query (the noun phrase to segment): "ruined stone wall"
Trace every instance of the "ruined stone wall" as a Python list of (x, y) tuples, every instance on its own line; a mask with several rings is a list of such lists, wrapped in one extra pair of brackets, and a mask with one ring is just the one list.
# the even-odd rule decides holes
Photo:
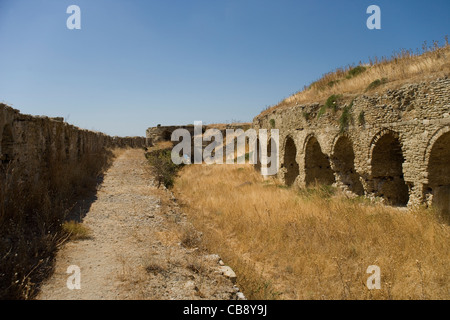
[(80, 129), (74, 126), (64, 122), (62, 118), (51, 118), (39, 116), (24, 115), (17, 110), (0, 103), (0, 159), (3, 165), (14, 161), (20, 167), (25, 168), (30, 172), (39, 172), (41, 168), (48, 166), (49, 160), (62, 161), (80, 159), (83, 155), (104, 152), (105, 148), (122, 147), (144, 147), (147, 140), (143, 137), (111, 137), (102, 133)]
[[(150, 146), (162, 141), (170, 141), (171, 139), (172, 132), (178, 129), (185, 129), (189, 131), (192, 138), (194, 135), (194, 125), (180, 125), (178, 126), (162, 126), (152, 127), (148, 128), (146, 132), (147, 144)], [(203, 125), (202, 130), (203, 134), (207, 129), (219, 129), (225, 138), (226, 133), (226, 129), (230, 129), (235, 130), (239, 129), (246, 130), (251, 127), (251, 123), (236, 123), (234, 124), (217, 124)]]
[[(450, 207), (450, 79), (444, 78), (425, 82), (406, 85), (399, 89), (376, 93), (370, 96), (360, 95), (350, 104), (338, 105), (336, 112), (331, 109), (319, 116), (321, 106), (317, 104), (298, 105), (288, 108), (276, 109), (269, 113), (255, 117), (253, 124), (254, 129), (267, 129), (276, 128), (280, 130), (280, 145), (278, 177), (288, 184), (294, 184), (301, 187), (309, 185), (315, 182), (340, 186), (354, 193), (383, 198), (388, 203), (399, 205), (426, 203), (434, 202), (448, 211)], [(347, 106), (347, 116), (341, 116)]]

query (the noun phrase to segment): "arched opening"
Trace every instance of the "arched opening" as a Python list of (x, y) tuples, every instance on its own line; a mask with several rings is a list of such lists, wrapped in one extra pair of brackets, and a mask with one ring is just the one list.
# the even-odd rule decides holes
[(384, 198), (388, 204), (398, 206), (406, 206), (408, 202), (409, 196), (408, 188), (404, 180), (402, 165), (404, 161), (404, 159), (400, 143), (397, 137), (392, 133), (387, 133), (380, 138), (376, 143), (373, 149), (371, 162), (373, 183), (375, 195)]
[(359, 178), (359, 174), (356, 172), (354, 164), (355, 155), (353, 150), (353, 146), (349, 138), (345, 136), (340, 136), (335, 144), (334, 151), (332, 156), (332, 160), (338, 181), (347, 187), (351, 191), (358, 195), (364, 195), (364, 189), (362, 184)]
[(450, 156), (450, 131), (437, 139), (432, 148), (428, 164), (428, 180), (429, 182), (428, 187), (430, 188), (433, 195), (433, 205), (448, 218), (450, 217), (450, 162), (449, 164)]
[[(255, 170), (259, 172), (261, 172), (261, 151), (260, 140), (258, 137), (256, 140), (256, 155), (257, 153), (256, 159), (256, 163), (254, 165)], [(252, 156), (250, 153), (249, 157), (251, 158)]]
[(2, 135), (1, 146), (1, 161), (3, 164), (7, 164), (13, 160), (13, 150), (14, 142), (13, 138), (12, 129), (11, 127), (8, 123), (3, 129)]
[(322, 151), (319, 143), (315, 137), (311, 137), (308, 141), (305, 150), (305, 178), (306, 186), (315, 185), (313, 184), (330, 185), (336, 181), (334, 175), (329, 159)]
[(287, 137), (285, 145), (284, 160), (284, 167), (286, 168), (285, 177), (285, 182), (288, 186), (292, 185), (299, 174), (299, 166), (296, 160), (297, 152), (297, 151), (294, 140), (290, 137)]
[(272, 155), (272, 146), (273, 144), (276, 151), (277, 143), (274, 138), (271, 137), (268, 141), (267, 148), (267, 158), (268, 156), (269, 160)]

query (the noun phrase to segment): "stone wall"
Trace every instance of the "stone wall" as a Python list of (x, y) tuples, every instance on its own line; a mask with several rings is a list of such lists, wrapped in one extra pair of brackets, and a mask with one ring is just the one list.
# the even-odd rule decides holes
[[(338, 105), (336, 111), (330, 109), (320, 116), (321, 107), (318, 103), (275, 109), (271, 112), (254, 117), (253, 125), (255, 129), (267, 129), (276, 128), (280, 130), (280, 145), (278, 177), (288, 184), (294, 184), (301, 187), (313, 184), (314, 182), (337, 185), (353, 193), (379, 197), (394, 205), (412, 205), (433, 202), (445, 210), (450, 212), (450, 79), (443, 78), (426, 82), (405, 85), (398, 90), (389, 90), (369, 96), (361, 95), (346, 104)], [(345, 107), (347, 111), (347, 116), (342, 116)]]
[[(194, 137), (194, 125), (165, 126), (159, 126), (153, 127), (148, 128), (146, 132), (147, 144), (151, 146), (159, 142), (166, 141), (170, 141), (171, 139), (172, 132), (178, 129), (185, 129), (189, 131), (192, 137)], [(241, 129), (245, 131), (251, 127), (251, 123), (237, 123), (233, 124), (220, 124), (202, 125), (202, 133), (209, 129), (219, 129), (225, 138), (226, 133), (226, 129), (230, 129), (234, 130)]]
[(143, 137), (111, 137), (102, 133), (80, 129), (74, 126), (64, 122), (62, 118), (51, 118), (39, 116), (24, 115), (17, 110), (0, 103), (0, 159), (3, 164), (14, 162), (22, 168), (26, 168), (30, 171), (38, 172), (40, 168), (48, 165), (48, 160), (51, 159), (58, 161), (75, 160), (80, 158), (86, 154), (93, 154), (103, 152), (105, 148), (122, 147), (146, 147), (146, 139)]

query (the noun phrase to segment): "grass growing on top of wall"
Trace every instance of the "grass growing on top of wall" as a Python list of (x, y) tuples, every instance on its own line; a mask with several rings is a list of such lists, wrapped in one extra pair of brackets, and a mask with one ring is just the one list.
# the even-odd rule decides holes
[(450, 46), (446, 35), (443, 42), (434, 41), (431, 45), (425, 42), (420, 49), (414, 50), (403, 50), (393, 53), (391, 57), (372, 58), (365, 64), (360, 63), (357, 67), (350, 66), (339, 68), (324, 75), (320, 78), (296, 93), (273, 106), (267, 108), (259, 115), (264, 115), (271, 112), (275, 109), (316, 102), (322, 103), (330, 96), (334, 94), (340, 94), (353, 97), (362, 94), (368, 89), (370, 90), (382, 84), (387, 89), (394, 89), (399, 87), (405, 83), (413, 80), (417, 82), (432, 77), (441, 77), (450, 75), (450, 65), (449, 61), (450, 53)]
[(76, 231), (79, 236), (81, 231), (75, 225), (62, 227), (68, 212), (79, 199), (93, 194), (99, 181), (99, 177), (112, 161), (113, 153), (105, 150), (102, 154), (86, 154), (81, 159), (72, 161), (59, 161), (55, 159), (48, 159), (47, 171), (42, 173), (37, 181), (32, 178), (25, 180), (24, 168), (19, 166), (15, 163), (0, 165), (0, 255), (1, 259), (0, 270), (0, 299), (31, 299), (36, 295), (39, 283), (51, 273), (53, 265), (53, 259), (58, 247)]
[[(237, 273), (238, 284), (248, 298), (253, 299), (449, 299), (450, 227), (440, 223), (431, 210), (421, 209), (407, 211), (367, 202), (363, 198), (349, 199), (338, 190), (324, 187), (299, 191), (293, 188), (283, 188), (274, 180), (265, 180), (249, 165), (192, 165), (184, 167), (175, 183), (174, 192), (198, 231), (204, 232), (203, 241), (209, 249), (220, 254), (226, 264), (230, 265)], [(366, 272), (369, 265), (378, 265), (381, 270), (381, 290), (368, 290), (366, 283), (369, 276)]]

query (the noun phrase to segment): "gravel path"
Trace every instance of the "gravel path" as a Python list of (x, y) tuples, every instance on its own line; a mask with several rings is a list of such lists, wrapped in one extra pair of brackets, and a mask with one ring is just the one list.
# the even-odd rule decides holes
[[(197, 248), (202, 235), (194, 230), (176, 204), (169, 191), (157, 189), (142, 150), (130, 149), (119, 155), (105, 175), (104, 180), (97, 193), (97, 199), (92, 203), (82, 223), (91, 230), (91, 238), (84, 240), (70, 241), (63, 246), (57, 254), (54, 274), (43, 284), (37, 299), (81, 299), (85, 300), (98, 299), (233, 299), (242, 295), (231, 279), (222, 273), (220, 257), (209, 254)], [(79, 266), (81, 289), (70, 290), (67, 285), (68, 277), (67, 268), (72, 265)]]

